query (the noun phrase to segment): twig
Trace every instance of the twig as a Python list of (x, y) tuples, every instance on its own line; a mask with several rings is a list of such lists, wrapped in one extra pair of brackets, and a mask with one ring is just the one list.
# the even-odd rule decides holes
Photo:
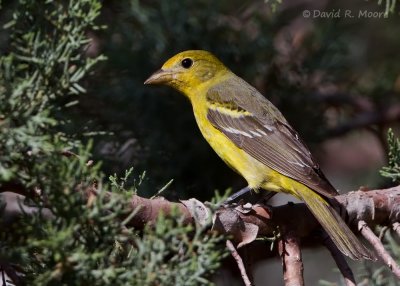
[(66, 150), (63, 150), (59, 153), (62, 155), (66, 157), (74, 157), (79, 159), (80, 157), (79, 155), (69, 150), (65, 149)]
[(22, 285), (21, 279), (20, 278), (16, 270), (12, 266), (5, 262), (0, 262), (0, 270), (2, 273), (2, 280), (3, 286), (9, 285), (10, 283), (7, 284), (6, 277), (7, 276), (10, 281), (11, 281), (13, 285)]
[(283, 275), (285, 286), (304, 286), (303, 269), (303, 265), (301, 256), (301, 252), (299, 244), (299, 240), (297, 236), (292, 231), (284, 234), (279, 241), (279, 253), (282, 259)]
[(328, 131), (328, 137), (334, 137), (345, 134), (352, 130), (357, 129), (364, 128), (373, 125), (390, 123), (391, 122), (400, 120), (400, 105), (395, 105), (387, 108), (383, 112), (369, 111), (360, 112), (359, 114), (350, 121), (335, 127)]
[(383, 226), (379, 234), (379, 240), (382, 240), (385, 234), (389, 228), (388, 226), (384, 226), (384, 228)]
[(335, 261), (336, 264), (344, 279), (345, 283), (346, 286), (356, 286), (356, 284), (354, 276), (352, 271), (348, 264), (343, 255), (339, 250), (324, 230), (322, 240), (323, 238), (323, 243), (328, 250), (330, 251), (331, 255)]
[(395, 222), (394, 224), (393, 222), (393, 230), (398, 234), (396, 235), (400, 236), (400, 224), (399, 222)]
[(158, 191), (157, 192), (156, 194), (149, 198), (152, 199), (153, 199), (160, 196), (172, 183), (173, 181), (173, 179), (172, 179)]
[(245, 267), (246, 270), (247, 268), (248, 276), (250, 281), (254, 281), (253, 270), (252, 272), (253, 266), (253, 255), (251, 251), (250, 252), (248, 247), (244, 247), (242, 248), (243, 252)]
[(235, 259), (239, 269), (241, 273), (241, 276), (245, 285), (247, 286), (251, 286), (253, 285), (250, 280), (246, 272), (246, 270), (243, 261), (233, 244), (230, 240), (226, 240), (226, 245), (234, 259)]
[(358, 224), (358, 227), (361, 233), (368, 241), (373, 246), (375, 250), (378, 255), (382, 260), (391, 270), (396, 277), (400, 279), (400, 267), (386, 250), (383, 245), (381, 241), (379, 239), (368, 226), (365, 221), (360, 220)]
[(7, 284), (5, 276), (5, 272), (3, 268), (0, 266), (0, 268), (2, 279), (2, 285), (6, 286)]

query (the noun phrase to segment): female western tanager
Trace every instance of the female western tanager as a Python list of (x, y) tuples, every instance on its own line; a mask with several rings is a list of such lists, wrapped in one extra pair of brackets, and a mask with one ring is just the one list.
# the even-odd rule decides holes
[(373, 259), (373, 255), (363, 246), (329, 203), (337, 193), (336, 189), (331, 185), (315, 162), (309, 150), (278, 109), (254, 88), (227, 68), (214, 56), (209, 52), (198, 50), (193, 50), (179, 53), (167, 61), (162, 68), (146, 80), (145, 84), (163, 84), (173, 87), (188, 97), (192, 105), (197, 123), (204, 137), (216, 152), (228, 165), (245, 178), (248, 183), (248, 187), (256, 191), (262, 189), (270, 191), (289, 193), (305, 202), (308, 207), (332, 239), (341, 252), (354, 259), (366, 258)]

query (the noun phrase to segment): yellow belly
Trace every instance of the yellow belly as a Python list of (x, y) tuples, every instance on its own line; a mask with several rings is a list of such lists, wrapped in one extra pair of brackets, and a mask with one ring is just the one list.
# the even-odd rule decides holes
[(234, 170), (245, 178), (251, 188), (258, 189), (262, 185), (266, 178), (266, 176), (271, 170), (267, 167), (256, 160), (240, 149), (230, 140), (222, 133), (218, 130), (211, 126), (212, 129), (205, 130), (199, 126), (201, 131), (204, 137), (208, 142), (214, 150), (224, 162)]
[[(290, 188), (286, 189), (286, 185), (290, 186), (289, 181), (297, 182), (280, 174), (257, 160), (238, 147), (227, 137), (210, 123), (207, 119), (206, 114), (207, 108), (194, 108), (194, 112), (197, 123), (203, 136), (223, 161), (235, 171), (245, 178), (250, 188), (257, 190), (261, 188), (264, 189), (277, 192), (286, 192), (291, 193)], [(283, 182), (287, 180), (289, 182)]]

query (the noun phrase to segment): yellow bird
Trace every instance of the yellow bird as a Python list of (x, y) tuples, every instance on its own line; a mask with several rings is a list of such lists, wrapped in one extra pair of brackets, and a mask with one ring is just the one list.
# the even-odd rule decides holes
[(375, 259), (372, 255), (355, 236), (334, 209), (330, 205), (328, 201), (338, 194), (336, 190), (328, 181), (313, 158), (309, 150), (278, 109), (252, 86), (231, 71), (209, 52), (200, 50), (192, 50), (179, 53), (168, 60), (162, 68), (145, 81), (145, 84), (163, 84), (174, 88), (188, 97), (192, 105), (196, 120), (202, 134), (218, 155), (232, 168), (246, 179), (249, 188), (257, 192), (262, 189), (269, 191), (288, 193), (304, 201), (310, 210), (330, 236), (341, 252), (353, 259)]

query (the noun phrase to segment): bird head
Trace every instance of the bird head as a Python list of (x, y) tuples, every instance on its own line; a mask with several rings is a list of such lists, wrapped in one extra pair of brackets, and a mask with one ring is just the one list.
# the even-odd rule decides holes
[(185, 94), (190, 98), (193, 94), (192, 90), (199, 88), (199, 86), (215, 78), (215, 76), (228, 72), (228, 69), (213, 55), (207, 51), (199, 50), (190, 50), (179, 53), (165, 62), (163, 66), (146, 80), (144, 84), (160, 84), (170, 86)]

